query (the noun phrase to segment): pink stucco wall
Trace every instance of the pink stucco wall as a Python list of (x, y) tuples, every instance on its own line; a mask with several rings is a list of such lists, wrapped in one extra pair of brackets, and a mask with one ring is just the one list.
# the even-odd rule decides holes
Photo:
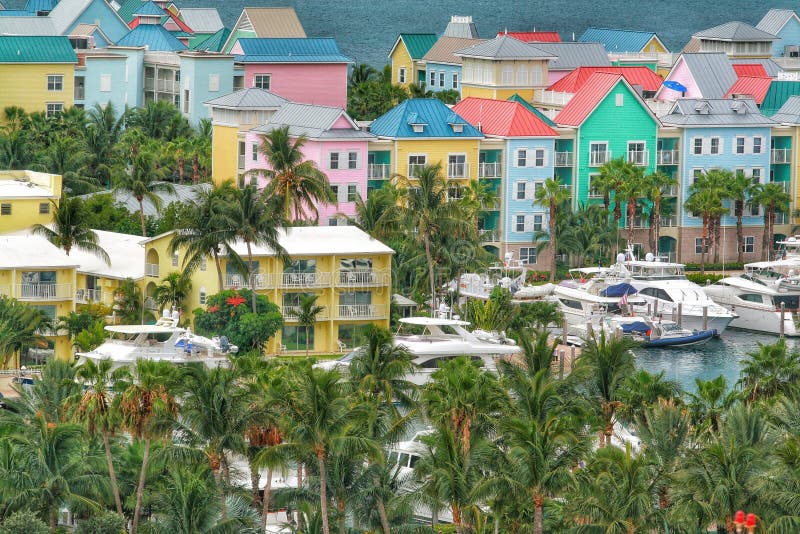
[(548, 86), (552, 85), (567, 75), (571, 73), (571, 71), (548, 70)]
[(264, 64), (257, 64), (247, 63), (245, 67), (245, 87), (253, 87), (254, 74), (270, 74), (270, 91), (295, 102), (347, 108), (347, 86), (348, 64), (325, 64), (317, 63), (295, 64), (282, 64), (278, 63)]
[[(688, 89), (684, 96), (688, 98), (701, 98), (703, 97), (691, 73), (682, 58), (681, 58), (666, 80), (676, 81)], [(681, 97), (681, 93), (668, 88), (662, 85), (656, 97), (656, 100), (672, 102)]]
[[(363, 199), (366, 195), (367, 187), (367, 141), (323, 141), (308, 139), (303, 148), (305, 158), (315, 162), (320, 170), (326, 174), (332, 186), (339, 185), (339, 206), (331, 205), (318, 206), (320, 225), (328, 225), (329, 218), (334, 217), (338, 214), (355, 215), (355, 202), (346, 202), (348, 185), (357, 184), (358, 192)], [(329, 169), (329, 155), (332, 151), (345, 154), (354, 151), (358, 152), (358, 169)], [(267, 164), (263, 155), (258, 154), (258, 161), (253, 160), (253, 144), (261, 144), (260, 134), (249, 131), (246, 135), (246, 169), (266, 168)], [(260, 189), (267, 185), (267, 179), (260, 177), (258, 181)], [(340, 161), (346, 168), (348, 159), (340, 157)], [(352, 128), (345, 119), (341, 118), (348, 129)]]

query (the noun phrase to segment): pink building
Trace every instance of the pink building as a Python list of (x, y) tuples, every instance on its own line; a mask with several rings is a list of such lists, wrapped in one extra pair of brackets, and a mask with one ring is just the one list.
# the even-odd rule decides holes
[[(325, 226), (343, 224), (342, 215), (353, 216), (355, 212), (355, 199), (366, 197), (367, 185), (367, 159), (368, 143), (374, 136), (360, 130), (342, 108), (296, 103), (286, 103), (273, 115), (268, 123), (246, 133), (246, 170), (264, 168), (268, 166), (264, 157), (259, 151), (263, 135), (282, 127), (288, 127), (290, 136), (296, 138), (303, 136), (306, 140), (303, 150), (306, 159), (313, 161), (327, 176), (338, 200), (338, 205), (326, 205), (316, 206), (319, 213), (319, 224)], [(259, 177), (259, 188), (267, 185), (267, 178)]]
[(352, 60), (341, 53), (334, 39), (326, 38), (242, 38), (237, 41), (231, 50), (236, 63), (244, 66), (244, 88), (255, 87), (268, 90), (292, 101), (319, 105), (346, 108), (347, 102), (348, 67)]

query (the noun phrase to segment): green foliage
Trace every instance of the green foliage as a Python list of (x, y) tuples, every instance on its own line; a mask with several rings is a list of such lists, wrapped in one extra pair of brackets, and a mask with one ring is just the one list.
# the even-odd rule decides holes
[(714, 284), (726, 276), (721, 274), (705, 273), (687, 273), (687, 279), (701, 286), (707, 285), (709, 283)]
[(40, 333), (40, 329), (46, 328), (51, 324), (42, 311), (6, 296), (0, 296), (0, 358), (2, 358), (2, 367), (6, 367), (10, 358), (24, 347), (31, 346), (43, 346), (45, 342)]
[(351, 74), (349, 85), (347, 110), (349, 115), (355, 120), (373, 120), (387, 112), (397, 104), (409, 98), (409, 93), (404, 87), (391, 84), (391, 69), (388, 65), (380, 72), (367, 65), (360, 64), (355, 66)]
[(47, 525), (34, 513), (26, 510), (22, 510), (11, 513), (0, 525), (0, 534), (48, 534), (49, 530)]
[(254, 315), (248, 305), (253, 295), (249, 289), (227, 290), (208, 297), (206, 309), (199, 309), (194, 312), (196, 330), (203, 335), (226, 335), (231, 343), (238, 345), (244, 351), (256, 348), (261, 348), (274, 334), (283, 323), (279, 307), (272, 303), (263, 295), (256, 295), (256, 312)]
[(107, 336), (105, 329), (105, 320), (97, 320), (88, 327), (80, 331), (75, 337), (73, 341), (74, 346), (79, 350), (85, 352), (90, 351), (102, 344), (105, 340)]
[(78, 521), (78, 524), (74, 534), (120, 534), (125, 532), (125, 518), (115, 513), (109, 512), (104, 512), (92, 516), (88, 519)]
[(484, 301), (479, 299), (473, 299), (469, 301), (468, 312), (469, 319), (476, 328), (489, 331), (504, 331), (512, 324), (519, 309), (511, 303), (512, 296), (509, 290), (498, 286), (492, 290), (489, 300)]

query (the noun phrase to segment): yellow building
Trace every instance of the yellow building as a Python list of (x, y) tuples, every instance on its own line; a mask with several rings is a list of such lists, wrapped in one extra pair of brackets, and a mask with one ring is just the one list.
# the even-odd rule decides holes
[(62, 177), (58, 175), (21, 170), (19, 171), (0, 171), (0, 234), (14, 232), (31, 226), (35, 224), (46, 224), (51, 221), (53, 206), (52, 202), (57, 202), (61, 195), (62, 183)]
[(231, 180), (237, 183), (242, 179), (246, 166), (245, 156), (247, 152), (245, 136), (247, 132), (253, 128), (267, 123), (271, 117), (287, 100), (271, 92), (258, 88), (248, 88), (205, 102), (210, 107), (213, 131), (212, 142), (212, 180), (215, 185)]
[[(282, 230), (280, 240), (290, 259), (285, 265), (269, 248), (252, 245), (254, 272), (249, 278), (236, 271), (223, 254), (221, 262), (222, 288), (219, 283), (219, 274), (211, 257), (193, 274), (190, 296), (184, 303), (186, 313), (205, 305), (207, 297), (224, 289), (249, 288), (252, 282), (258, 292), (280, 307), (284, 317), (284, 327), (268, 344), (267, 351), (271, 353), (305, 351), (305, 330), (298, 327), (295, 311), (302, 293), (319, 294), (317, 304), (324, 307), (315, 326), (308, 335), (310, 352), (323, 353), (337, 352), (353, 346), (363, 324), (374, 323), (388, 328), (391, 293), (391, 257), (394, 251), (352, 225), (332, 227), (293, 227)], [(159, 281), (172, 271), (181, 271), (185, 259), (183, 251), (171, 255), (168, 248), (174, 232), (170, 232), (145, 240), (145, 295), (151, 298)], [(233, 249), (247, 262), (247, 249), (243, 243), (237, 243)]]
[(72, 106), (74, 102), (74, 68), (77, 63), (77, 58), (67, 36), (9, 36), (0, 36), (0, 109), (12, 106), (20, 107), (29, 112), (45, 112), (49, 115), (59, 112)]
[(532, 44), (523, 42), (502, 33), (495, 38), (455, 52), (462, 60), (461, 98), (474, 97), (505, 100), (517, 94), (529, 101), (533, 100), (535, 90), (548, 87), (548, 62), (557, 58)]
[(433, 34), (401, 33), (397, 38), (389, 53), (389, 57), (391, 68), (391, 83), (407, 87), (411, 83), (419, 85), (426, 81), (426, 71), (424, 57), (437, 40), (437, 36)]

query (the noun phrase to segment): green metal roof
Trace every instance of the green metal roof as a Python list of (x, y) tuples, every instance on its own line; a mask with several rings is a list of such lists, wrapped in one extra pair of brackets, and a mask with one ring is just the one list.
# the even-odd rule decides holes
[(778, 80), (773, 80), (761, 104), (760, 108), (763, 115), (770, 116), (776, 113), (791, 96), (800, 95), (800, 81)]
[(425, 55), (436, 42), (438, 37), (434, 34), (401, 33), (400, 36), (404, 43), (408, 52), (412, 59), (422, 59)]
[(120, 17), (127, 23), (129, 23), (135, 18), (134, 13), (144, 4), (144, 0), (125, 0), (121, 5), (117, 12)]
[(215, 52), (220, 52), (231, 32), (228, 28), (223, 28), (213, 34), (209, 35), (203, 35), (190, 39), (190, 48), (196, 50), (203, 50)]
[(511, 101), (517, 102), (533, 113), (550, 127), (556, 127), (555, 123), (540, 111), (518, 94), (516, 93), (507, 99)]
[(0, 36), (0, 63), (77, 63), (77, 58), (67, 36)]

